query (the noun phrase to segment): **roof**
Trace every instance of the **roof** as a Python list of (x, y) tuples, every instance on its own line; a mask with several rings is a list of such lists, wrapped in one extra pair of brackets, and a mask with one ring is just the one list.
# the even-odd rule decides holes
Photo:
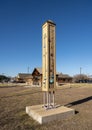
[(42, 27), (45, 23), (50, 23), (56, 25), (52, 20), (48, 20), (44, 23), (43, 23)]
[(38, 67), (39, 68), (36, 68), (41, 75), (42, 73), (42, 68)]
[(52, 24), (57, 25), (51, 20), (47, 20), (47, 22)]
[[(42, 68), (40, 67), (36, 67), (38, 68), (34, 68), (33, 72), (31, 73), (33, 73), (35, 69), (41, 74), (42, 74)], [(61, 73), (57, 72), (56, 71), (56, 75), (59, 75)]]
[(28, 73), (19, 73), (18, 76), (18, 78), (32, 78), (32, 74)]
[(67, 74), (64, 74), (60, 73), (58, 77), (59, 78), (73, 78)]

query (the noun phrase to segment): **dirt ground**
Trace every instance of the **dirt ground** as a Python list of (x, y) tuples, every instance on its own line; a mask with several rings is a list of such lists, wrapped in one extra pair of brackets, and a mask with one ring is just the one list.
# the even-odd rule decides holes
[(21, 86), (0, 86), (0, 130), (92, 130), (92, 85), (88, 84), (81, 84), (83, 85), (78, 84), (77, 85), (73, 85), (61, 86), (56, 90), (56, 95), (55, 102), (58, 104), (64, 105), (71, 108), (74, 108), (76, 112), (75, 111), (76, 114), (71, 118), (66, 119), (62, 120), (50, 122), (46, 124), (42, 125), (41, 125), (35, 121), (25, 113), (25, 107), (28, 106), (33, 105), (42, 104), (42, 95), (41, 88), (29, 88)]

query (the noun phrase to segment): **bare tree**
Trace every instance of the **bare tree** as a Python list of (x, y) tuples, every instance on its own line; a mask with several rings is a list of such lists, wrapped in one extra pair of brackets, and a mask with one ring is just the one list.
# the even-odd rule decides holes
[(76, 74), (78, 75), (74, 75), (73, 80), (73, 82), (80, 83), (84, 83), (88, 82), (88, 76), (84, 74)]

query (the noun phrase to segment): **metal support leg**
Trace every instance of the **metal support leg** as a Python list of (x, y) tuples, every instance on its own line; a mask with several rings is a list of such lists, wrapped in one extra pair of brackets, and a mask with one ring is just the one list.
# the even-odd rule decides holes
[(49, 92), (47, 92), (47, 108), (49, 108)]
[(49, 106), (51, 106), (51, 92), (49, 92)]
[(55, 91), (50, 91), (48, 92), (43, 92), (43, 106), (46, 110), (47, 109), (55, 108)]
[(45, 108), (46, 105), (46, 92), (43, 92), (43, 104)]
[(53, 108), (55, 105), (55, 92), (53, 90)]

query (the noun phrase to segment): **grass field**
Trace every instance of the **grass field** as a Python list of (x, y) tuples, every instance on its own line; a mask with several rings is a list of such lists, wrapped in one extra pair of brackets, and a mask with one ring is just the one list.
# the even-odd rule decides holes
[(6, 84), (7, 85), (0, 85), (0, 130), (92, 130), (92, 84), (68, 84), (60, 86), (58, 88), (56, 91), (56, 97), (55, 102), (58, 104), (64, 105), (68, 107), (73, 108), (76, 110), (76, 114), (71, 118), (66, 119), (58, 121), (59, 120), (55, 121), (42, 125), (41, 125), (35, 121), (25, 113), (25, 107), (28, 106), (33, 105), (42, 104), (42, 95), (41, 88), (30, 88), (32, 87), (29, 88), (21, 86), (19, 86), (13, 85), (15, 86), (10, 85), (10, 86)]

